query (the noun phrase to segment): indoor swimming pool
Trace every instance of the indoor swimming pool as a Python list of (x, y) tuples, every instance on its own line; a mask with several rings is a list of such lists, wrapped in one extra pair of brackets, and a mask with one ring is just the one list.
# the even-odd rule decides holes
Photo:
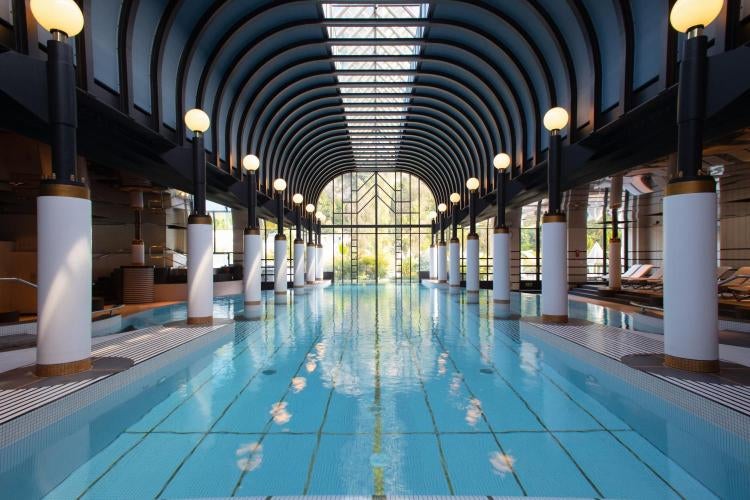
[[(140, 381), (135, 396), (113, 396), (0, 450), (0, 496), (7, 498), (179, 498), (284, 495), (479, 495), (648, 498), (748, 498), (749, 441), (727, 423), (702, 420), (677, 406), (562, 351), (517, 317), (538, 315), (539, 296), (514, 294), (510, 319), (493, 319), (484, 291), (479, 304), (465, 304), (464, 297), (418, 286), (336, 286), (278, 304), (268, 294), (262, 321), (243, 321), (241, 297), (216, 299), (215, 316), (236, 319), (231, 331), (213, 347), (192, 354)], [(596, 306), (573, 302), (571, 316), (628, 328), (628, 316)], [(138, 327), (185, 317), (184, 304), (138, 314), (128, 323)], [(600, 356), (587, 350), (581, 357)]]

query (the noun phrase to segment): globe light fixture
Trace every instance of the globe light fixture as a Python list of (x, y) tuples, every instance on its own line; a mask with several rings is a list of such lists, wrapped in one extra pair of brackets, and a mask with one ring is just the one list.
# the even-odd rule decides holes
[(567, 111), (563, 108), (559, 107), (553, 107), (544, 116), (543, 121), (544, 127), (551, 132), (562, 130), (567, 126), (569, 118)]
[(469, 178), (466, 182), (466, 186), (469, 191), (474, 191), (478, 189), (480, 185), (480, 182), (478, 178), (472, 177), (473, 178)]
[(451, 203), (456, 204), (460, 202), (461, 198), (460, 194), (455, 192), (450, 195), (450, 199)]
[(440, 203), (437, 208), (438, 208), (438, 211), (442, 213), (446, 211), (447, 209), (447, 205), (444, 203)]
[(508, 168), (511, 163), (511, 159), (509, 155), (505, 153), (500, 153), (495, 156), (493, 160), (493, 164), (495, 168), (502, 171)]
[(437, 212), (433, 211), (430, 211), (428, 215), (429, 219), (433, 221), (437, 218)]
[(315, 211), (315, 205), (313, 204), (308, 204), (306, 207), (306, 211), (311, 214)]
[(694, 28), (703, 28), (707, 26), (717, 18), (723, 8), (724, 0), (678, 0), (672, 8), (670, 15), (670, 22), (673, 28), (680, 32), (686, 33), (690, 31)]
[(258, 170), (260, 165), (260, 161), (258, 157), (252, 154), (247, 154), (242, 160), (242, 165), (245, 170), (249, 172), (254, 172)]
[(299, 193), (297, 193), (293, 195), (292, 199), (293, 203), (297, 204), (301, 204), (303, 201), (303, 195)]
[(322, 223), (323, 222), (326, 220), (326, 216), (321, 212), (317, 212), (316, 215), (316, 219)]
[(201, 134), (207, 131), (210, 126), (210, 120), (207, 114), (201, 109), (194, 108), (188, 111), (187, 112), (184, 117), (184, 122), (188, 129), (197, 134)]
[(74, 37), (82, 31), (84, 24), (84, 18), (80, 8), (74, 0), (31, 0), (30, 7), (32, 14), (39, 24), (46, 30), (52, 33), (57, 32), (62, 33), (68, 37)]
[(273, 187), (276, 191), (281, 192), (282, 192), (286, 189), (287, 185), (285, 180), (281, 178), (278, 178), (273, 181)]

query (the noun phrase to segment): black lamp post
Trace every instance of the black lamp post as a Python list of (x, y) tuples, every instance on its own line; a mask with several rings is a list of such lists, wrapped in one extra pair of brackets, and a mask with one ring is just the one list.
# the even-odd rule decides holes
[(505, 216), (506, 202), (506, 180), (507, 178), (506, 171), (509, 167), (511, 163), (511, 159), (509, 155), (505, 153), (497, 154), (492, 162), (496, 170), (496, 207), (497, 211), (495, 225), (495, 229), (502, 229), (506, 228), (506, 220)]
[(255, 155), (250, 154), (245, 156), (241, 162), (247, 173), (248, 203), (248, 212), (247, 229), (254, 230), (258, 230), (257, 209), (257, 183), (256, 172), (261, 164), (259, 158)]

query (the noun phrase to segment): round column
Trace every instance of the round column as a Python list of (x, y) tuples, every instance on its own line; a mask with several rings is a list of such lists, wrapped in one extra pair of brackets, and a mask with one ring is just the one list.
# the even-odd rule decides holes
[(131, 261), (132, 265), (145, 265), (145, 245), (143, 240), (133, 240), (131, 244)]
[(480, 285), (479, 282), (479, 239), (477, 234), (470, 234), (467, 236), (466, 249), (466, 283), (467, 301), (471, 303), (478, 303)]
[(38, 307), (37, 358), (36, 375), (41, 376), (65, 375), (91, 369), (92, 238), (91, 227), (92, 214), (88, 188), (82, 185), (52, 184), (43, 184), (37, 202), (37, 272), (38, 276), (37, 297)]
[(621, 240), (618, 238), (614, 238), (609, 240), (608, 251), (608, 262), (609, 288), (612, 290), (621, 290)]
[(293, 264), (294, 266), (294, 285), (295, 293), (300, 294), (304, 294), (305, 290), (305, 242), (301, 239), (295, 239), (294, 244)]
[(460, 241), (456, 238), (451, 238), (449, 245), (449, 275), (448, 275), (451, 291), (458, 291), (460, 287), (460, 268), (459, 264), (460, 260)]
[(316, 262), (317, 252), (316, 245), (310, 241), (307, 245), (306, 266), (306, 281), (307, 285), (314, 285), (316, 277)]
[(322, 244), (318, 244), (316, 248), (316, 264), (315, 268), (316, 272), (316, 281), (322, 281), (324, 276), (323, 271), (323, 248)]
[(549, 322), (564, 323), (568, 321), (568, 291), (567, 268), (567, 226), (565, 214), (548, 214), (543, 216), (542, 235), (542, 316), (544, 320)]
[(507, 227), (494, 228), (493, 241), (493, 304), (510, 304), (510, 233)]
[(713, 179), (698, 179), (688, 181), (674, 182), (667, 185), (664, 202), (664, 342), (665, 364), (670, 367), (697, 372), (714, 372), (719, 370), (718, 313), (716, 278), (716, 236), (717, 198)]
[(442, 284), (447, 283), (447, 247), (445, 241), (440, 241), (437, 246), (437, 272), (438, 282)]
[(286, 295), (287, 289), (287, 247), (285, 234), (277, 234), (274, 243), (274, 258), (275, 280), (274, 290), (276, 295)]
[(244, 232), (243, 277), (243, 287), (245, 312), (244, 314), (247, 319), (259, 319), (261, 314), (261, 261), (262, 241), (259, 228), (246, 228)]
[(213, 228), (211, 215), (190, 215), (188, 219), (187, 240), (188, 294), (188, 314), (187, 323), (191, 325), (201, 325), (212, 324), (213, 320)]
[(436, 263), (436, 248), (433, 242), (430, 246), (429, 251), (428, 257), (429, 261), (429, 280), (435, 280), (437, 276)]

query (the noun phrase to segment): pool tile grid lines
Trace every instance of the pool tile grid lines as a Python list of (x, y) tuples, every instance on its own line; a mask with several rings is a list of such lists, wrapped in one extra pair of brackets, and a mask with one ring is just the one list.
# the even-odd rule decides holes
[[(577, 406), (591, 418), (600, 427), (591, 431), (608, 434), (621, 446), (631, 454), (634, 459), (647, 469), (676, 496), (681, 496), (679, 492), (675, 490), (672, 484), (650, 465), (643, 460), (640, 455), (623, 441), (616, 433), (623, 431), (632, 431), (629, 427), (614, 429), (609, 428), (605, 425), (588, 409), (582, 405), (564, 389), (547, 375), (542, 369), (535, 370), (559, 390), (571, 403)], [(523, 397), (515, 389), (510, 381), (506, 379), (491, 360), (485, 359), (486, 363), (490, 366), (494, 372), (513, 392), (519, 398), (538, 421), (546, 433), (548, 433), (571, 461), (593, 489), (594, 496), (602, 498), (606, 496), (585, 472), (583, 467), (578, 463), (571, 452), (560, 439), (561, 433), (570, 432), (587, 432), (585, 431), (574, 431), (550, 430), (542, 418)], [(468, 342), (482, 356), (481, 348), (469, 340)], [(454, 359), (448, 356), (457, 372), (461, 372)], [(518, 354), (517, 350), (508, 345), (503, 343), (504, 347)], [(461, 376), (462, 382), (474, 397), (463, 376)], [(482, 411), (482, 418), (487, 420), (486, 414)], [(433, 333), (436, 340), (442, 344), (441, 340)], [(503, 435), (493, 430), (493, 435)]]

